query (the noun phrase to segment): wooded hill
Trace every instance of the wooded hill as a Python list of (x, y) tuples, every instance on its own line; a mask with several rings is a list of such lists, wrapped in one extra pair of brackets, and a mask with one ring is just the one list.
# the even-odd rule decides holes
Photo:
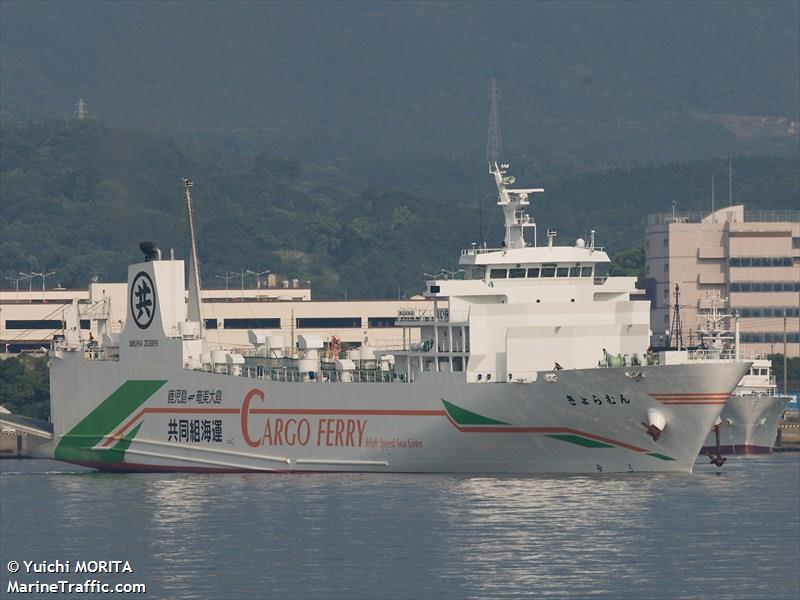
[[(404, 189), (387, 183), (382, 185), (330, 162), (311, 162), (275, 151), (252, 153), (225, 148), (208, 140), (182, 144), (160, 133), (112, 128), (92, 119), (5, 123), (0, 132), (2, 150), (0, 252), (3, 275), (47, 269), (57, 272), (47, 283), (84, 287), (93, 275), (104, 281), (123, 281), (128, 263), (139, 259), (138, 241), (156, 239), (164, 250), (175, 248), (177, 257), (186, 257), (186, 234), (181, 177), (193, 178), (204, 285), (219, 286), (216, 276), (230, 271), (270, 269), (284, 277), (310, 281), (316, 297), (390, 298), (419, 292), (424, 274), (456, 266), (460, 250), (474, 242), (497, 246), (502, 238), (502, 217), (495, 204), (495, 191), (485, 166), (478, 161), (468, 166), (444, 158), (428, 161), (419, 169), (428, 183), (423, 189)], [(537, 165), (520, 161), (511, 164), (519, 185), (545, 187), (545, 194), (537, 194), (530, 209), (541, 229), (556, 228), (562, 241), (588, 236), (589, 229), (597, 229), (597, 240), (614, 254), (641, 244), (647, 213), (671, 210), (673, 200), (681, 210), (710, 208), (710, 179), (716, 173), (718, 206), (727, 201), (727, 160), (710, 160), (597, 171), (542, 173)], [(734, 159), (734, 202), (744, 202), (749, 209), (796, 209), (800, 190), (800, 168), (791, 158), (739, 157)], [(409, 181), (418, 175), (409, 169)]]

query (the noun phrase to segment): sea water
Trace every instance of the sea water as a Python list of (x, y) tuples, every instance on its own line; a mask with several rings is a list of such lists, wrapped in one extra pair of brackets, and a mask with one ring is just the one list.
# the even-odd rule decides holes
[[(694, 474), (543, 477), (386, 474), (105, 474), (46, 460), (0, 460), (0, 597), (21, 597), (20, 584), (40, 585), (29, 597), (74, 597), (69, 593), (45, 593), (44, 584), (88, 586), (75, 596), (96, 597), (97, 585), (145, 584), (141, 598), (493, 598), (509, 596), (540, 598), (800, 598), (800, 454), (733, 458), (720, 470), (699, 458)], [(106, 569), (113, 561), (128, 563), (130, 570)]]

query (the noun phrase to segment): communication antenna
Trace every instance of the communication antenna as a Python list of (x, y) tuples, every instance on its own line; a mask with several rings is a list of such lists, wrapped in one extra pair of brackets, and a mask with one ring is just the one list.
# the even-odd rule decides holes
[(711, 211), (712, 215), (713, 215), (715, 208), (715, 177), (713, 173), (712, 172), (711, 183)]
[(489, 128), (487, 148), (487, 161), (490, 167), (501, 162), (501, 140), (499, 122), (498, 104), (500, 93), (499, 86), (495, 78), (491, 78), (489, 85), (490, 112), (489, 119)]
[(200, 292), (199, 265), (197, 252), (191, 192), (194, 183), (188, 178), (183, 179), (190, 243), (189, 289), (188, 300), (187, 318), (191, 321), (195, 321), (199, 323), (200, 331), (202, 336), (204, 325), (202, 314), (202, 306)]
[(733, 172), (732, 167), (732, 162), (730, 158), (729, 159), (729, 207), (732, 206), (732, 183), (733, 179), (732, 176)]
[(683, 347), (682, 328), (682, 322), (680, 314), (679, 293), (679, 286), (676, 282), (675, 286), (674, 297), (674, 309), (672, 322), (670, 330), (670, 335), (669, 346), (672, 346), (673, 337), (677, 342), (677, 349), (679, 350)]
[(88, 110), (83, 98), (79, 98), (79, 100), (76, 106), (76, 112), (78, 120), (85, 120), (88, 116)]

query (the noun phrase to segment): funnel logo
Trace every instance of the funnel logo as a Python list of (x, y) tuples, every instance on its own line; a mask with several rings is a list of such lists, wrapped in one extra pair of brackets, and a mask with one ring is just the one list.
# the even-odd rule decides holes
[(135, 277), (131, 286), (130, 299), (131, 314), (136, 325), (141, 329), (146, 329), (150, 326), (155, 314), (156, 302), (154, 286), (150, 277), (146, 272), (139, 272)]

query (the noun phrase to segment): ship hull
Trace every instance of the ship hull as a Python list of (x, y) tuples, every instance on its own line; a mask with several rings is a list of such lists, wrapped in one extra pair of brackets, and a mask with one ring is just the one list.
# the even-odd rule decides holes
[[(557, 473), (690, 472), (707, 433), (748, 364), (567, 370), (544, 375), (529, 383), (468, 384), (455, 374), (426, 373), (413, 383), (290, 383), (212, 373), (161, 368), (129, 368), (117, 362), (89, 361), (66, 353), (51, 359), (51, 409), (55, 432), (55, 459), (110, 471), (269, 472), (342, 471), (444, 473)], [(646, 432), (654, 410), (667, 422), (657, 440)]]
[[(721, 413), (720, 444), (719, 453), (725, 455), (751, 455), (772, 453), (777, 435), (779, 421), (789, 401), (790, 397), (753, 394), (754, 395), (733, 395), (726, 404)], [(707, 438), (701, 451), (704, 454), (716, 454), (716, 435), (713, 431)]]

